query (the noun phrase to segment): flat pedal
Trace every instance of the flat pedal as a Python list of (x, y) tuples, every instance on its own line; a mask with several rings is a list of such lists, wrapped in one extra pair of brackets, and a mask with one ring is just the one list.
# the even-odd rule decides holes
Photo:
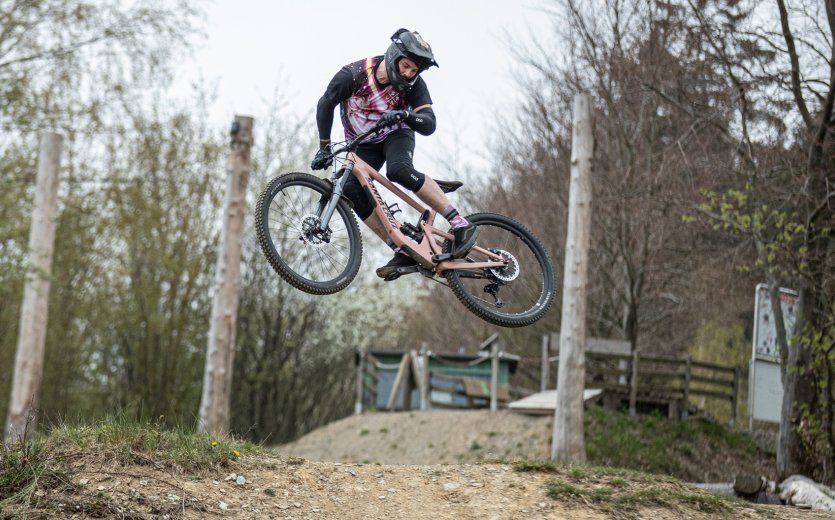
[(418, 272), (420, 268), (417, 264), (412, 266), (402, 267), (398, 267), (395, 271), (384, 278), (384, 281), (392, 281), (397, 279), (401, 276), (407, 274)]

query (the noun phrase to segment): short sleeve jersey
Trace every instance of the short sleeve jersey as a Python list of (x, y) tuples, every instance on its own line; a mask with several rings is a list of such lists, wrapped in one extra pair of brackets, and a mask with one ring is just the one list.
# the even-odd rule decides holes
[[(350, 72), (351, 82), (351, 95), (341, 101), (340, 108), (341, 117), (346, 139), (350, 140), (374, 126), (384, 112), (401, 109), (412, 109), (432, 103), (426, 83), (419, 76), (408, 92), (396, 92), (391, 85), (381, 85), (377, 80), (375, 72), (378, 66), (382, 66), (383, 56), (375, 56), (346, 65), (342, 70)], [(409, 127), (404, 123), (386, 128), (381, 134), (369, 137), (365, 142), (379, 142), (396, 129)]]

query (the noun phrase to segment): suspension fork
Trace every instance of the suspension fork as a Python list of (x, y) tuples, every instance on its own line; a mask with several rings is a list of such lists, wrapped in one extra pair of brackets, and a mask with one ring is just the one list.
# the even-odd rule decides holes
[(331, 178), (332, 189), (330, 197), (324, 205), (321, 201), (318, 213), (319, 219), (319, 230), (324, 231), (328, 228), (329, 222), (341, 198), (345, 184), (352, 174), (354, 163), (348, 163), (345, 167), (342, 175), (338, 178)]

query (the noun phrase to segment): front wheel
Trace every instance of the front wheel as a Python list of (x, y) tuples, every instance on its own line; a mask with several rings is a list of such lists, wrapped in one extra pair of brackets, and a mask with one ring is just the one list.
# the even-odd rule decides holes
[(344, 201), (340, 201), (325, 230), (320, 229), (320, 216), (330, 197), (331, 185), (318, 177), (304, 173), (289, 173), (273, 179), (262, 192), (258, 200), (255, 217), (257, 237), (262, 250), (273, 268), (280, 276), (294, 287), (308, 293), (320, 295), (335, 293), (347, 287), (357, 274), (361, 263), (362, 247), (360, 230), (351, 210)]
[[(508, 259), (508, 265), (501, 269), (486, 269), (476, 270), (456, 269), (446, 270), (445, 275), (454, 294), (469, 310), (489, 323), (505, 327), (520, 327), (530, 325), (543, 317), (550, 307), (555, 297), (556, 283), (550, 258), (538, 239), (524, 226), (508, 217), (491, 213), (478, 213), (466, 218), (480, 229), (476, 246)], [(472, 263), (490, 261), (485, 254), (472, 250), (463, 261)], [(445, 241), (443, 248), (447, 253), (451, 247), (450, 241)]]

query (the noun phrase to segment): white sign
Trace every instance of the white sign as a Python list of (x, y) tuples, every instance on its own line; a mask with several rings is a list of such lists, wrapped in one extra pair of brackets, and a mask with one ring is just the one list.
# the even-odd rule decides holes
[[(752, 356), (749, 374), (749, 431), (753, 426), (753, 420), (780, 422), (783, 396), (779, 350), (775, 323), (768, 286), (760, 283), (756, 289)], [(780, 303), (783, 314), (787, 342), (795, 332), (797, 292), (781, 288), (779, 292)]]
[[(768, 286), (764, 284), (758, 284), (756, 291), (753, 358), (779, 362), (779, 348), (777, 342), (775, 321), (772, 309)], [(795, 331), (797, 292), (781, 288), (779, 294), (785, 327), (788, 341)]]

